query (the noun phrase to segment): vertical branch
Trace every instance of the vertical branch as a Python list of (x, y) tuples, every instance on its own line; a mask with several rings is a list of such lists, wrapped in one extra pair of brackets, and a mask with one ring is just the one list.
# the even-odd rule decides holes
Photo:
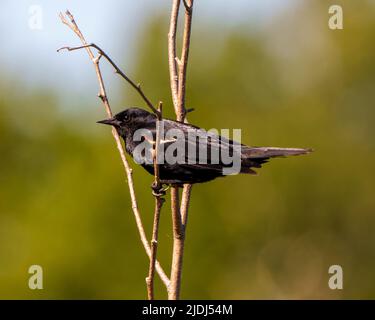
[(178, 185), (176, 186), (172, 186), (171, 191), (171, 200), (172, 220), (173, 233), (176, 239), (177, 237), (178, 239), (183, 237), (183, 229), (181, 228), (182, 224), (182, 220), (181, 215), (179, 204), (179, 187)]
[[(155, 206), (153, 228), (151, 244), (151, 252), (149, 270), (148, 276), (146, 279), (148, 297), (149, 301), (154, 299), (154, 284), (155, 266), (157, 253), (158, 241), (158, 237), (160, 217), (161, 209), (164, 202), (163, 193), (160, 193), (160, 184), (159, 165), (158, 161), (160, 140), (160, 129), (162, 118), (162, 102), (159, 102), (157, 117), (156, 128), (156, 135), (155, 139), (153, 159), (154, 165), (154, 182), (152, 187), (154, 191), (153, 193), (155, 197)], [(158, 192), (155, 191), (158, 190)]]
[(186, 184), (183, 189), (182, 196), (182, 198), (180, 210), (181, 214), (181, 220), (184, 230), (185, 230), (187, 224), (188, 216), (188, 212), (190, 201), (192, 186), (191, 184)]
[(155, 196), (155, 206), (154, 217), (152, 237), (151, 244), (151, 251), (149, 268), (149, 272), (146, 278), (147, 291), (149, 300), (154, 300), (154, 283), (155, 269), (157, 261), (156, 259), (157, 255), (158, 239), (159, 226), (161, 209), (163, 204), (165, 200), (159, 196)]
[[(179, 60), (179, 72), (178, 91), (179, 95), (178, 100), (179, 104), (178, 105), (179, 112), (178, 117), (180, 121), (187, 121), (186, 116), (185, 96), (186, 94), (186, 80), (188, 60), (189, 56), (190, 42), (192, 22), (193, 6), (193, 0), (183, 0), (185, 8), (185, 18), (183, 40), (182, 53), (181, 60)], [(185, 238), (185, 233), (188, 217), (188, 213), (190, 201), (192, 186), (191, 184), (185, 184), (183, 188), (181, 206), (180, 213), (181, 211), (181, 219), (184, 236)]]
[(180, 293), (181, 283), (182, 267), (184, 246), (185, 232), (184, 228), (182, 228), (182, 224), (179, 203), (179, 187), (174, 185), (171, 189), (171, 205), (172, 213), (173, 235), (173, 250), (171, 271), (170, 282), (170, 286), (168, 292), (168, 300), (175, 300), (179, 299)]
[[(178, 58), (176, 52), (176, 39), (178, 16), (181, 0), (173, 0), (169, 32), (168, 37), (168, 51), (170, 76), (172, 96), (177, 120), (182, 121), (186, 121), (185, 93), (186, 91), (186, 76), (189, 53), (192, 18), (193, 0), (183, 0), (185, 11), (185, 19), (183, 35), (183, 41), (181, 59)], [(180, 293), (185, 234), (192, 185), (186, 184), (183, 189), (182, 196), (181, 209), (179, 203), (179, 187), (174, 185), (171, 189), (172, 219), (173, 225), (173, 234), (174, 238), (173, 243), (172, 263), (170, 281), (170, 286), (168, 292), (168, 298), (174, 300), (179, 299)]]
[(176, 39), (178, 16), (180, 5), (180, 0), (174, 0), (172, 6), (171, 16), (170, 21), (170, 26), (168, 36), (168, 51), (169, 61), (170, 79), (172, 98), (176, 115), (178, 114), (178, 72), (177, 68)]
[(185, 121), (186, 111), (185, 105), (186, 83), (186, 79), (188, 59), (189, 56), (190, 40), (192, 22), (193, 4), (193, 0), (190, 0), (190, 3), (187, 3), (188, 0), (184, 0), (185, 10), (185, 18), (183, 38), (182, 51), (181, 59), (177, 59), (179, 69), (178, 74), (178, 107), (177, 120), (181, 121)]

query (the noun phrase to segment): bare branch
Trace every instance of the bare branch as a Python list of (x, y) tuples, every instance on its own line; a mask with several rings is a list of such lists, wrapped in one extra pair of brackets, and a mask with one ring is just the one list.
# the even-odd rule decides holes
[(179, 205), (179, 187), (174, 185), (171, 189), (171, 206), (172, 212), (173, 234), (173, 250), (171, 272), (170, 282), (170, 286), (168, 292), (168, 300), (175, 300), (179, 299), (180, 295), (181, 281), (182, 271), (183, 253), (184, 247), (185, 231), (183, 227), (182, 228), (181, 215)]
[(178, 186), (172, 187), (171, 192), (171, 196), (172, 218), (174, 241), (173, 242), (173, 251), (171, 273), (170, 282), (170, 286), (168, 290), (168, 298), (171, 300), (176, 300), (180, 298), (181, 283), (182, 275), (183, 254), (184, 252), (185, 236), (191, 192), (192, 188), (192, 184), (186, 184), (183, 189), (182, 196), (181, 205), (181, 209), (179, 206), (179, 190)]
[(151, 253), (149, 269), (148, 277), (146, 279), (148, 297), (149, 301), (154, 299), (154, 280), (156, 257), (157, 256), (158, 238), (159, 226), (161, 209), (163, 204), (165, 200), (161, 197), (165, 194), (160, 192), (160, 185), (159, 166), (158, 162), (160, 139), (160, 124), (162, 120), (162, 102), (159, 102), (158, 111), (158, 115), (156, 128), (155, 147), (153, 156), (154, 166), (154, 182), (152, 187), (154, 191), (153, 193), (155, 197), (155, 206), (153, 228), (151, 244)]
[(156, 257), (157, 257), (158, 237), (161, 208), (165, 200), (159, 196), (155, 196), (155, 210), (154, 214), (153, 233), (151, 243), (151, 253), (150, 260), (149, 271), (148, 275), (146, 279), (148, 298), (150, 300), (154, 300), (154, 283), (155, 267), (157, 262)]
[(177, 119), (180, 121), (184, 121), (186, 114), (185, 102), (186, 86), (186, 81), (187, 67), (189, 54), (190, 40), (192, 20), (193, 0), (190, 0), (189, 10), (185, 10), (185, 18), (183, 38), (182, 53), (180, 61), (181, 65), (179, 69), (178, 76), (178, 110)]
[(178, 114), (178, 77), (177, 64), (176, 57), (177, 59), (176, 50), (176, 37), (178, 17), (179, 10), (180, 4), (180, 0), (174, 0), (172, 5), (172, 9), (170, 21), (170, 26), (168, 36), (168, 50), (169, 62), (170, 78), (170, 82), (172, 94), (172, 98), (176, 114)]
[[(113, 127), (112, 133), (119, 151), (121, 159), (123, 163), (127, 178), (133, 212), (140, 237), (145, 250), (148, 256), (151, 258), (151, 249), (146, 236), (139, 211), (135, 193), (134, 184), (132, 174), (132, 170), (126, 158), (124, 150), (119, 136), (116, 130)], [(65, 17), (61, 12), (60, 17), (61, 21), (71, 29), (80, 39), (90, 58), (94, 65), (98, 80), (100, 90), (98, 95), (102, 101), (106, 110), (108, 117), (112, 117), (112, 113), (106, 92), (99, 64), (99, 58), (95, 58), (91, 49), (77, 25), (72, 14), (68, 10)], [(155, 266), (158, 274), (165, 285), (168, 289), (170, 281), (159, 263), (156, 260)], [(99, 48), (99, 54), (104, 56), (104, 52)]]
[(179, 204), (179, 187), (178, 185), (176, 186), (172, 186), (171, 191), (171, 199), (172, 219), (173, 233), (175, 238), (182, 238), (183, 236), (182, 220), (181, 215)]
[[(186, 116), (187, 112), (185, 105), (186, 81), (186, 76), (189, 53), (190, 41), (192, 18), (193, 0), (182, 0), (185, 7), (185, 19), (183, 37), (183, 41), (181, 58), (178, 58), (176, 52), (176, 39), (178, 15), (180, 4), (180, 0), (173, 0), (169, 32), (168, 37), (168, 49), (170, 76), (172, 96), (177, 120), (187, 122)], [(170, 286), (168, 292), (168, 299), (179, 299), (181, 283), (182, 266), (184, 246), (185, 234), (192, 185), (187, 184), (183, 187), (181, 209), (179, 205), (178, 192), (178, 187), (171, 188), (172, 214), (172, 218), (174, 233), (173, 252), (171, 273), (170, 280)]]
[(187, 224), (188, 216), (188, 212), (191, 194), (192, 186), (191, 184), (186, 184), (183, 189), (182, 196), (180, 211), (181, 213), (181, 219), (182, 225), (185, 231), (185, 229)]
[(157, 187), (161, 186), (160, 185), (159, 166), (158, 161), (159, 151), (160, 139), (161, 141), (160, 133), (160, 129), (162, 118), (162, 103), (160, 100), (158, 107), (157, 119), (156, 128), (155, 147), (154, 158), (154, 182)]
[(73, 47), (68, 47), (66, 46), (58, 49), (57, 51), (65, 50), (72, 51), (86, 48), (94, 48), (98, 51), (99, 55), (99, 60), (102, 55), (110, 64), (111, 64), (117, 74), (118, 74), (130, 84), (140, 95), (146, 103), (149, 108), (157, 115), (158, 115), (158, 111), (144, 93), (139, 83), (137, 84), (126, 75), (116, 64), (100, 47), (93, 43), (90, 44), (86, 44), (81, 46)]
[(187, 0), (183, 0), (183, 2), (185, 9), (187, 12), (191, 12), (192, 10), (192, 3), (190, 4), (187, 3)]

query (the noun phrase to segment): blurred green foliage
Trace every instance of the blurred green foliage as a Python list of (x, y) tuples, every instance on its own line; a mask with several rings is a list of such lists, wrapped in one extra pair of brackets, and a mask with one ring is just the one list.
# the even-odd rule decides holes
[[(230, 33), (225, 32), (225, 26), (197, 24), (193, 27), (191, 54), (188, 74), (187, 105), (196, 109), (189, 116), (190, 122), (206, 128), (243, 128), (243, 142), (252, 145), (315, 148), (313, 155), (272, 161), (259, 170), (259, 176), (242, 176), (230, 177), (194, 187), (187, 234), (182, 293), (182, 298), (233, 299), (286, 298), (375, 298), (375, 200), (374, 165), (375, 161), (374, 124), (375, 79), (374, 6), (369, 2), (339, 1), (345, 5), (344, 31), (333, 31), (327, 28), (327, 4), (321, 1), (305, 1), (276, 19), (265, 28), (252, 31), (252, 25), (242, 25)], [(3, 73), (0, 88), (0, 298), (63, 299), (92, 298), (115, 299), (144, 299), (146, 295), (144, 279), (147, 273), (148, 260), (140, 243), (132, 214), (124, 172), (109, 130), (94, 123), (104, 115), (98, 107), (82, 106), (82, 111), (62, 112), (53, 93), (40, 91), (23, 93), (21, 79), (9, 80)], [(140, 39), (135, 79), (141, 81), (145, 90), (154, 101), (163, 100), (166, 114), (173, 117), (169, 87), (166, 40), (168, 17), (155, 17)], [(134, 173), (140, 208), (149, 236), (151, 232), (153, 201), (149, 188), (152, 178), (140, 168), (135, 168)], [(169, 208), (165, 206), (162, 214), (159, 248), (159, 257), (166, 270), (170, 269), (171, 229)], [(28, 267), (37, 263), (44, 268), (44, 290), (31, 291), (27, 285)], [(333, 291), (328, 288), (328, 267), (335, 263), (344, 268), (344, 290)], [(126, 87), (123, 96), (124, 106), (144, 105), (138, 96)], [(165, 291), (158, 279), (157, 298), (166, 298)]]

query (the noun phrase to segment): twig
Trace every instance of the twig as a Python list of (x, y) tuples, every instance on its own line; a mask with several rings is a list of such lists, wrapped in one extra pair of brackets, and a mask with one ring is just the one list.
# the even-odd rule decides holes
[[(192, 18), (193, 4), (193, 0), (189, 0), (183, 1), (185, 8), (185, 18), (182, 49), (181, 60), (176, 56), (176, 37), (179, 7), (180, 7), (180, 0), (173, 0), (169, 32), (168, 37), (168, 48), (171, 88), (173, 101), (177, 120), (187, 122), (186, 115), (187, 113), (185, 105), (186, 79), (187, 66), (189, 54), (190, 41)], [(172, 213), (172, 220), (174, 233), (173, 246), (173, 252), (170, 282), (170, 286), (168, 292), (168, 298), (173, 300), (178, 299), (180, 295), (182, 268), (185, 235), (192, 185), (186, 183), (183, 188), (181, 206), (179, 207), (178, 187), (172, 187), (171, 191)]]
[(171, 16), (170, 21), (170, 26), (168, 36), (168, 52), (169, 62), (170, 78), (170, 82), (172, 94), (172, 98), (176, 115), (178, 114), (178, 79), (177, 62), (176, 57), (177, 59), (176, 48), (176, 39), (178, 16), (180, 4), (180, 0), (174, 0), (172, 6)]
[(181, 281), (182, 271), (183, 255), (185, 234), (185, 230), (182, 226), (181, 216), (179, 204), (179, 187), (174, 185), (171, 189), (171, 205), (172, 213), (173, 235), (173, 250), (171, 272), (170, 282), (170, 286), (168, 292), (168, 300), (175, 300), (179, 299), (180, 295)]
[(190, 9), (185, 11), (185, 18), (183, 38), (182, 53), (180, 61), (180, 66), (178, 72), (178, 107), (177, 120), (181, 121), (185, 121), (186, 111), (185, 104), (186, 82), (187, 67), (189, 54), (190, 40), (192, 20), (193, 6), (193, 0), (190, 0), (190, 3), (184, 6)]
[(154, 300), (154, 283), (155, 267), (157, 263), (156, 256), (157, 258), (158, 237), (160, 217), (161, 209), (163, 204), (165, 200), (159, 196), (155, 196), (155, 207), (153, 227), (153, 231), (151, 243), (151, 252), (148, 277), (147, 275), (146, 279), (147, 291), (149, 300)]
[(191, 184), (186, 184), (183, 189), (182, 196), (180, 211), (181, 213), (181, 221), (184, 229), (185, 231), (187, 223), (188, 217), (188, 212), (191, 194), (192, 186)]
[(181, 228), (182, 224), (182, 219), (179, 204), (179, 187), (177, 184), (176, 186), (172, 186), (171, 191), (171, 201), (172, 217), (172, 221), (173, 233), (176, 239), (177, 238), (183, 238), (184, 234), (183, 233), (183, 228)]
[(160, 135), (160, 130), (162, 119), (162, 103), (160, 100), (158, 107), (157, 111), (158, 111), (157, 115), (156, 128), (156, 132), (154, 146), (153, 158), (154, 172), (154, 182), (152, 186), (153, 192), (155, 196), (157, 196), (161, 186), (160, 181), (159, 165), (158, 161), (159, 159)]
[(157, 253), (158, 241), (158, 236), (160, 217), (161, 209), (164, 202), (163, 194), (160, 191), (160, 180), (158, 158), (159, 154), (160, 134), (160, 127), (162, 119), (162, 102), (159, 102), (158, 111), (158, 116), (157, 120), (156, 127), (155, 147), (153, 156), (154, 166), (154, 177), (153, 190), (159, 193), (154, 193), (155, 199), (155, 206), (153, 228), (151, 244), (151, 253), (149, 269), (148, 277), (146, 279), (148, 297), (149, 301), (154, 299), (154, 283), (155, 265)]
[(191, 4), (189, 5), (186, 0), (183, 0), (183, 3), (186, 11), (191, 12), (192, 10), (192, 5)]
[(112, 66), (117, 74), (118, 74), (130, 84), (140, 95), (146, 103), (151, 110), (157, 115), (158, 115), (158, 111), (144, 93), (141, 87), (140, 83), (137, 84), (126, 75), (116, 64), (100, 47), (93, 43), (89, 44), (86, 44), (81, 46), (73, 47), (69, 47), (67, 46), (59, 48), (57, 51), (66, 50), (71, 51), (88, 48), (94, 48), (98, 51), (99, 55), (99, 56), (103, 56)]
[[(112, 128), (112, 132), (124, 166), (127, 178), (131, 201), (133, 211), (141, 241), (148, 256), (151, 258), (151, 249), (146, 236), (139, 211), (135, 193), (134, 184), (132, 174), (132, 170), (126, 158), (124, 150), (119, 136), (116, 130)], [(101, 99), (105, 107), (108, 117), (112, 117), (112, 111), (108, 100), (99, 64), (100, 57), (104, 54), (100, 49), (99, 56), (95, 58), (91, 49), (77, 25), (72, 14), (68, 10), (65, 15), (69, 18), (69, 22), (61, 12), (60, 15), (61, 21), (69, 27), (80, 39), (94, 65), (98, 80), (100, 90), (98, 95)], [(170, 281), (158, 261), (156, 261), (155, 266), (158, 273), (161, 279), (167, 288), (169, 287)]]

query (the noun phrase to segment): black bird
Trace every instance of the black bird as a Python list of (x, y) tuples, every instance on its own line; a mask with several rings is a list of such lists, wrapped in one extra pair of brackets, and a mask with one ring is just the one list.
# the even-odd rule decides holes
[[(209, 181), (221, 176), (225, 176), (224, 169), (228, 169), (230, 165), (219, 158), (219, 161), (211, 161), (210, 151), (217, 150), (220, 154), (226, 152), (233, 155), (237, 149), (240, 161), (240, 167), (237, 173), (257, 174), (252, 168), (259, 168), (271, 158), (305, 154), (313, 151), (310, 149), (286, 148), (266, 147), (252, 147), (241, 144), (238, 144), (239, 148), (235, 149), (236, 142), (217, 135), (193, 125), (177, 121), (167, 119), (163, 119), (164, 133), (171, 129), (178, 129), (183, 133), (184, 143), (188, 151), (188, 145), (194, 144), (196, 150), (196, 154), (185, 155), (183, 160), (173, 164), (164, 163), (159, 165), (160, 177), (161, 184), (175, 184), (180, 185), (186, 183), (199, 183)], [(127, 153), (136, 159), (135, 153), (136, 147), (143, 141), (135, 141), (134, 134), (138, 129), (145, 129), (150, 131), (152, 135), (148, 148), (153, 148), (153, 141), (155, 141), (157, 119), (156, 115), (145, 110), (134, 107), (125, 110), (117, 114), (112, 118), (97, 122), (115, 127), (118, 133), (123, 139), (125, 143)], [(201, 137), (206, 137), (207, 151), (206, 155), (207, 159), (206, 163), (200, 163), (197, 155), (202, 148), (201, 144), (196, 139), (189, 136), (187, 132), (194, 132)], [(161, 139), (159, 143), (164, 144), (165, 149), (180, 138), (176, 137), (175, 139)], [(141, 164), (149, 173), (154, 174), (154, 167), (151, 161)]]

